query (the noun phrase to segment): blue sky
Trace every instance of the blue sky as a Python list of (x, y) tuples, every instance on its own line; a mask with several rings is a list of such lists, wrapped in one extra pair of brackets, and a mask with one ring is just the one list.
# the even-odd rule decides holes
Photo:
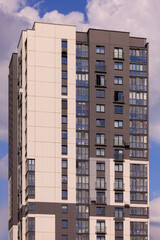
[(158, 207), (156, 212), (152, 211), (156, 206), (160, 206), (160, 177), (159, 171), (160, 167), (160, 106), (160, 89), (159, 85), (160, 47), (160, 41), (159, 26), (160, 18), (159, 14), (160, 10), (160, 4), (158, 0), (135, 0), (133, 5), (133, 1), (123, 0), (82, 0), (78, 1), (74, 0), (61, 0), (57, 1), (53, 0), (44, 0), (40, 1), (34, 0), (0, 0), (0, 27), (1, 31), (0, 48), (0, 73), (1, 71), (0, 79), (1, 83), (0, 94), (0, 107), (1, 111), (0, 118), (0, 193), (0, 215), (4, 220), (0, 227), (0, 239), (7, 240), (7, 205), (8, 201), (7, 176), (7, 156), (8, 152), (7, 133), (7, 84), (8, 66), (10, 58), (12, 52), (16, 51), (17, 43), (22, 29), (31, 28), (34, 21), (41, 21), (72, 24), (76, 24), (78, 30), (86, 30), (90, 27), (127, 31), (131, 32), (132, 37), (133, 36), (147, 37), (150, 44), (150, 130), (150, 189), (151, 211), (152, 224), (151, 225), (151, 240), (157, 240), (157, 237), (160, 232), (156, 227), (156, 223), (160, 223), (160, 207)]

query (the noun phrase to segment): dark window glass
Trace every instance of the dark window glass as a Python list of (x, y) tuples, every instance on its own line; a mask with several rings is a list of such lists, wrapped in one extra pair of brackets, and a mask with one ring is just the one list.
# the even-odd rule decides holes
[(62, 220), (62, 228), (68, 228), (68, 220)]
[(101, 86), (101, 87), (105, 86), (105, 76), (103, 75), (96, 75), (96, 84), (97, 86)]
[(67, 53), (66, 52), (62, 52), (62, 64), (67, 64)]
[(116, 192), (115, 195), (115, 201), (118, 202), (123, 202), (123, 193), (120, 193)]
[(115, 113), (118, 114), (123, 114), (123, 106), (114, 106)]
[(62, 168), (67, 168), (67, 160), (66, 159), (62, 159)]
[(114, 79), (114, 84), (117, 84), (122, 85), (123, 83), (123, 77), (121, 77), (115, 76)]
[(67, 79), (67, 71), (62, 71), (62, 79)]
[(96, 214), (99, 215), (105, 215), (105, 207), (97, 207), (96, 210)]
[(66, 205), (62, 205), (62, 213), (67, 213), (68, 211), (68, 206)]
[(62, 109), (67, 109), (67, 100), (62, 100)]
[(66, 85), (62, 85), (62, 95), (67, 95), (67, 86)]
[(67, 116), (66, 115), (62, 115), (62, 123), (65, 124), (67, 123)]
[(123, 128), (123, 120), (115, 120), (114, 123), (114, 127), (117, 128)]
[(122, 70), (123, 68), (123, 63), (119, 62), (115, 62), (114, 65), (114, 69), (117, 70)]
[(99, 127), (105, 127), (105, 119), (96, 119), (96, 126)]
[(68, 240), (68, 235), (62, 235), (62, 240)]
[(62, 130), (62, 139), (66, 139), (67, 137), (67, 130)]
[(62, 145), (62, 154), (67, 154), (67, 145)]
[(123, 92), (121, 91), (115, 91), (114, 94), (114, 101), (119, 102), (123, 102), (123, 97), (124, 99), (123, 95)]
[(62, 175), (62, 183), (65, 184), (67, 183), (67, 175)]
[(62, 49), (67, 49), (67, 41), (64, 41), (63, 39), (62, 44)]
[(118, 231), (122, 231), (123, 229), (123, 222), (115, 222), (115, 230)]
[(96, 90), (96, 97), (103, 98), (105, 97), (105, 91), (103, 90)]
[(67, 199), (67, 190), (62, 190), (62, 199)]
[(105, 171), (105, 163), (97, 163), (96, 166), (96, 170), (99, 171)]
[(100, 71), (104, 72), (105, 70), (105, 61), (99, 60), (97, 60), (96, 63), (96, 71)]
[(104, 46), (96, 46), (96, 53), (103, 54), (104, 54), (105, 49)]

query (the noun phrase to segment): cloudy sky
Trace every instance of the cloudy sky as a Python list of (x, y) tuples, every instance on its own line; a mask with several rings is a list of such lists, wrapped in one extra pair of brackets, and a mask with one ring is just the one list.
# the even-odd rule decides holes
[(150, 45), (150, 132), (150, 195), (151, 235), (151, 240), (158, 240), (160, 232), (160, 176), (159, 172), (160, 164), (160, 86), (159, 81), (160, 47), (160, 35), (159, 31), (160, 13), (160, 4), (159, 0), (78, 0), (44, 0), (40, 1), (34, 0), (0, 0), (0, 30), (1, 34), (0, 41), (0, 107), (1, 111), (0, 118), (0, 219), (2, 219), (0, 226), (0, 239), (7, 240), (7, 204), (8, 200), (7, 196), (8, 192), (7, 178), (8, 142), (7, 143), (8, 134), (7, 125), (8, 127), (7, 117), (8, 91), (7, 87), (8, 67), (12, 51), (16, 52), (17, 43), (22, 29), (31, 28), (35, 21), (42, 21), (56, 23), (76, 24), (78, 30), (85, 31), (90, 27), (109, 29), (116, 30), (129, 31), (132, 36), (146, 37)]

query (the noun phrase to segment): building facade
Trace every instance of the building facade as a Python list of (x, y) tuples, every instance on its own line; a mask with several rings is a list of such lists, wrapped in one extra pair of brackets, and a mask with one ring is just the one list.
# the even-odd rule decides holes
[[(86, 32), (76, 32), (76, 26), (40, 23), (35, 23), (32, 30), (22, 31), (18, 46), (18, 54), (13, 54), (10, 65), (9, 84), (9, 144), (9, 240), (44, 240), (54, 239), (59, 240), (149, 240), (149, 169), (148, 146), (148, 44), (144, 38), (130, 37), (130, 33), (94, 29), (90, 29)], [(16, 94), (12, 94), (15, 89)]]

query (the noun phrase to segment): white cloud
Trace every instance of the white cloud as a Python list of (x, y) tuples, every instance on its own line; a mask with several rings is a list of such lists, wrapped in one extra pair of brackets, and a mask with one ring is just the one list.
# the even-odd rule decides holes
[(8, 176), (8, 154), (6, 154), (0, 161), (0, 178), (6, 178), (7, 180)]
[(151, 124), (150, 129), (150, 136), (152, 140), (158, 143), (160, 143), (160, 121), (158, 122), (153, 123), (155, 124)]
[(4, 12), (9, 14), (17, 11), (19, 8), (24, 6), (26, 1), (27, 0), (0, 0), (0, 9)]
[(160, 235), (160, 206), (159, 208), (160, 204), (160, 197), (155, 199), (150, 202), (150, 230), (151, 240), (158, 240)]
[(1, 219), (0, 230), (0, 239), (4, 239), (4, 237), (6, 234), (8, 230), (8, 206), (6, 205), (2, 206), (0, 206), (0, 215)]

